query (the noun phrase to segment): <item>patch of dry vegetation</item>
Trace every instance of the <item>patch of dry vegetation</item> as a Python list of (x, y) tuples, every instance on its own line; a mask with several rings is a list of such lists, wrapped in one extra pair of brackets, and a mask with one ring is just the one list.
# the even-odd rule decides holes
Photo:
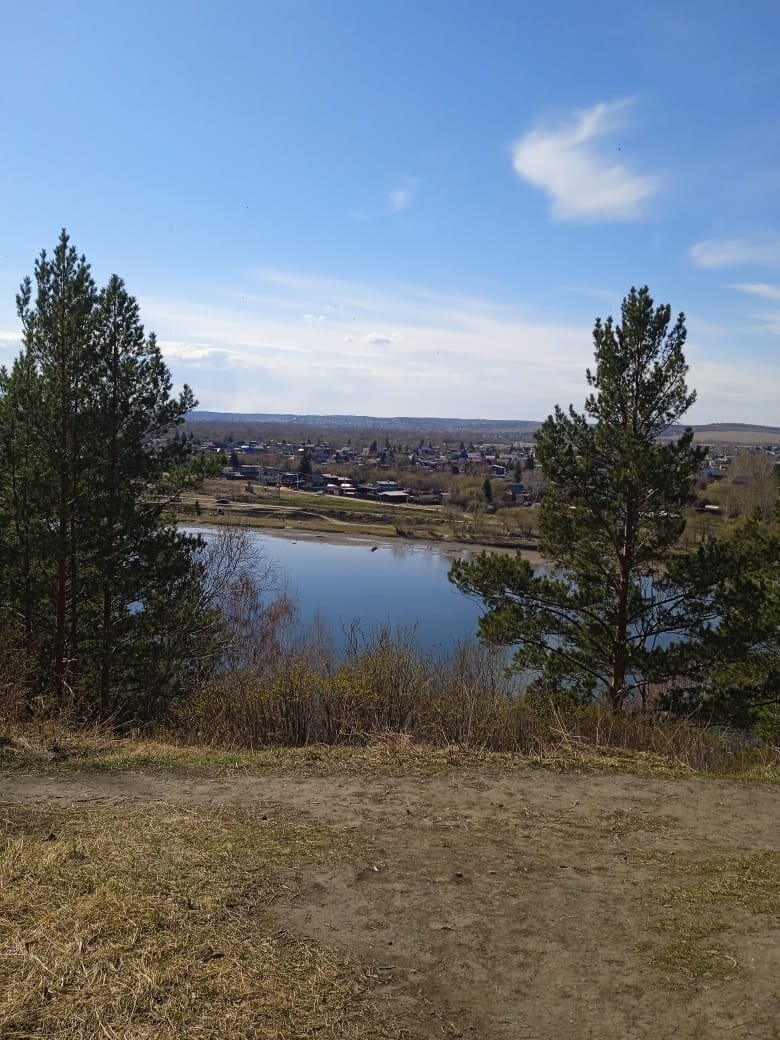
[(539, 769), (563, 772), (628, 773), (637, 775), (676, 778), (709, 776), (748, 783), (780, 784), (780, 767), (772, 750), (731, 755), (719, 769), (695, 769), (672, 743), (663, 751), (647, 751), (610, 744), (604, 729), (597, 738), (580, 736), (561, 728), (551, 734), (547, 746), (539, 746), (535, 753), (499, 752), (459, 744), (429, 745), (407, 733), (379, 731), (364, 737), (359, 744), (311, 744), (300, 747), (269, 746), (260, 748), (224, 747), (177, 743), (176, 733), (157, 738), (112, 736), (101, 733), (69, 730), (51, 723), (0, 732), (0, 771), (7, 774), (142, 773), (224, 777), (269, 773), (294, 776), (348, 776), (429, 777), (453, 773), (510, 773), (518, 770)]
[(664, 942), (653, 952), (652, 961), (656, 966), (688, 981), (704, 978), (730, 979), (739, 971), (741, 966), (730, 947), (735, 929), (740, 923), (748, 928), (750, 914), (780, 918), (780, 853), (769, 850), (726, 857), (680, 866), (685, 879), (682, 884), (668, 887), (664, 894), (663, 912), (651, 919), (651, 927), (664, 935)]
[(642, 768), (683, 770), (740, 776), (753, 769), (769, 780), (780, 765), (780, 751), (770, 746), (744, 748), (739, 737), (642, 710), (611, 711), (599, 704), (562, 706), (538, 696), (519, 697), (500, 657), (470, 646), (443, 662), (421, 658), (414, 649), (380, 636), (372, 645), (330, 668), (301, 656), (278, 661), (269, 673), (256, 668), (237, 671), (202, 688), (180, 716), (177, 733), (186, 742), (236, 749), (321, 745), (361, 747), (386, 740), (388, 734), (430, 747), (516, 755), (536, 763), (581, 766), (595, 763), (623, 768), (630, 758)]
[(293, 896), (299, 884), (295, 866), (335, 855), (327, 833), (278, 813), (243, 810), (193, 811), (166, 805), (45, 809), (0, 805), (0, 1035), (9, 1040), (154, 1037), (159, 1040), (237, 1037), (270, 1040), (293, 1037), (353, 1038), (397, 1036), (388, 1023), (381, 1023), (368, 994), (371, 979), (367, 971), (342, 956), (278, 930), (270, 921), (267, 908), (279, 898)]

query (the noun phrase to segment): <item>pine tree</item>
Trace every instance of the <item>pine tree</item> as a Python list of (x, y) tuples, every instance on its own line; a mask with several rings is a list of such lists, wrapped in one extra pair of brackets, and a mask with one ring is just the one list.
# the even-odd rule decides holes
[(672, 327), (670, 306), (655, 306), (647, 288), (632, 289), (622, 303), (620, 324), (597, 321), (594, 329), (595, 371), (585, 373), (591, 391), (582, 413), (557, 407), (537, 432), (535, 455), (547, 481), (540, 511), (540, 550), (551, 566), (550, 573), (536, 575), (526, 560), (492, 554), (452, 566), (451, 578), (462, 590), (480, 596), (489, 608), (480, 625), (484, 637), (518, 646), (516, 665), (537, 675), (535, 684), (554, 694), (579, 698), (604, 697), (616, 710), (661, 667), (657, 642), (682, 631), (680, 588), (660, 586), (659, 568), (677, 542), (684, 527), (683, 508), (691, 501), (695, 474), (704, 452), (694, 447), (690, 428), (672, 440), (660, 441), (696, 399), (685, 383), (687, 368), (683, 354), (686, 332), (682, 313)]
[(195, 402), (187, 386), (177, 398), (171, 395), (171, 377), (154, 338), (143, 331), (137, 304), (116, 276), (98, 293), (85, 259), (78, 256), (64, 231), (50, 259), (44, 252), (35, 266), (35, 296), (31, 279), (24, 279), (17, 301), (23, 328), (23, 349), (10, 374), (0, 372), (0, 543), (5, 565), (0, 583), (0, 620), (6, 640), (23, 649), (31, 663), (32, 694), (50, 697), (55, 707), (73, 709), (82, 717), (149, 718), (151, 692), (158, 707), (182, 691), (208, 658), (213, 664), (221, 635), (218, 610), (205, 600), (201, 540), (179, 532), (166, 521), (166, 508), (179, 489), (194, 480), (190, 442), (175, 434)]
[(97, 685), (100, 691), (100, 709), (104, 715), (114, 710), (112, 691), (139, 659), (153, 652), (153, 646), (132, 646), (132, 660), (124, 660), (122, 635), (133, 628), (131, 604), (140, 602), (139, 577), (144, 570), (154, 571), (157, 563), (151, 550), (155, 533), (160, 526), (161, 501), (149, 498), (149, 491), (190, 455), (186, 437), (178, 438), (176, 428), (195, 404), (189, 387), (177, 398), (171, 398), (171, 379), (153, 335), (147, 337), (140, 321), (138, 305), (117, 276), (112, 277), (97, 299), (94, 317), (94, 335), (97, 348), (87, 415), (94, 447), (91, 453), (89, 511), (84, 519), (85, 555), (88, 559), (92, 586), (100, 600), (90, 626), (94, 662), (99, 662)]
[(0, 624), (7, 640), (29, 660), (33, 652), (33, 638), (38, 610), (46, 594), (42, 564), (44, 557), (44, 532), (38, 519), (42, 500), (47, 488), (42, 476), (42, 460), (38, 440), (38, 381), (30, 356), (24, 354), (15, 361), (10, 374), (0, 370), (0, 540)]
[(50, 553), (44, 548), (44, 559), (51, 557), (54, 625), (51, 658), (54, 697), (61, 707), (70, 688), (70, 671), (78, 655), (78, 621), (84, 592), (78, 565), (79, 556), (80, 518), (87, 489), (84, 479), (87, 450), (83, 417), (87, 383), (95, 362), (92, 320), (96, 291), (87, 260), (77, 254), (64, 230), (50, 258), (43, 251), (35, 266), (36, 295), (33, 303), (31, 281), (25, 278), (16, 301), (23, 329), (24, 361), (36, 374), (34, 451), (49, 463), (47, 477), (48, 499), (40, 503), (43, 515), (37, 518), (51, 537)]

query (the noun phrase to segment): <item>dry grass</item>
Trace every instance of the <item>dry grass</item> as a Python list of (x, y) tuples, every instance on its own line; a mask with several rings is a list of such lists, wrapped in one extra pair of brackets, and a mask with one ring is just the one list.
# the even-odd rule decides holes
[(688, 982), (703, 978), (730, 979), (741, 969), (739, 961), (730, 948), (736, 926), (750, 927), (749, 916), (761, 915), (780, 918), (780, 852), (760, 851), (681, 866), (685, 883), (668, 887), (664, 894), (663, 912), (650, 920), (651, 928), (665, 936), (665, 941), (653, 952), (652, 961), (656, 966)]
[(403, 776), (430, 777), (447, 773), (504, 773), (531, 768), (567, 772), (627, 773), (672, 778), (713, 777), (747, 783), (779, 784), (780, 772), (775, 753), (769, 749), (731, 755), (712, 764), (712, 768), (696, 768), (682, 736), (675, 739), (675, 731), (662, 731), (654, 738), (655, 750), (619, 745), (608, 725), (596, 727), (588, 734), (577, 733), (559, 716), (544, 740), (524, 752), (495, 751), (465, 743), (428, 743), (408, 733), (378, 730), (362, 736), (358, 743), (287, 745), (274, 744), (253, 748), (182, 742), (175, 732), (154, 737), (119, 737), (100, 731), (72, 730), (53, 721), (0, 728), (0, 772), (50, 774), (143, 772), (216, 777), (263, 774)]
[(298, 885), (297, 865), (335, 855), (326, 833), (283, 815), (225, 809), (193, 812), (165, 805), (131, 806), (61, 810), (0, 806), (0, 1036), (7, 1039), (152, 1038), (160, 1040), (238, 1037), (268, 1040), (295, 1037), (359, 1038), (400, 1035), (380, 1021), (368, 995), (370, 974), (337, 954), (291, 936), (271, 923), (269, 908), (279, 897), (292, 898)]

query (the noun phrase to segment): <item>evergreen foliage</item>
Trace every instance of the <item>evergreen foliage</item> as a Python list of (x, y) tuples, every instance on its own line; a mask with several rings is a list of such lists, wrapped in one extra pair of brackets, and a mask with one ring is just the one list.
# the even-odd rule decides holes
[(728, 539), (709, 539), (691, 554), (671, 560), (667, 582), (685, 590), (685, 610), (689, 621), (688, 640), (673, 653), (678, 679), (664, 700), (664, 706), (677, 711), (694, 711), (717, 723), (753, 728), (775, 743), (780, 739), (780, 535), (756, 514)]
[(184, 689), (206, 657), (216, 652), (217, 610), (202, 604), (201, 540), (178, 532), (164, 518), (172, 496), (194, 477), (188, 441), (173, 434), (196, 403), (188, 387), (173, 397), (170, 375), (153, 335), (145, 334), (136, 302), (116, 275), (98, 290), (86, 260), (78, 255), (64, 230), (50, 257), (43, 251), (35, 266), (34, 281), (26, 277), (16, 300), (23, 331), (23, 348), (10, 372), (0, 371), (0, 538), (4, 567), (0, 591), (4, 644), (23, 650), (29, 664), (29, 701), (86, 717), (145, 720), (154, 717)]
[(659, 566), (668, 558), (684, 527), (683, 508), (691, 501), (695, 476), (703, 451), (694, 447), (690, 428), (673, 441), (658, 440), (688, 409), (696, 397), (686, 386), (687, 367), (683, 354), (686, 332), (682, 313), (672, 327), (670, 306), (656, 306), (646, 288), (632, 289), (622, 303), (620, 323), (597, 321), (594, 330), (595, 370), (585, 373), (591, 391), (582, 413), (557, 407), (536, 433), (535, 457), (545, 473), (545, 492), (540, 511), (540, 550), (551, 565), (550, 572), (536, 575), (526, 560), (493, 554), (454, 564), (450, 577), (461, 590), (481, 596), (488, 609), (481, 622), (481, 634), (494, 641), (517, 645), (516, 666), (536, 673), (536, 685), (556, 695), (578, 699), (605, 698), (616, 710), (650, 678), (663, 678), (667, 658), (657, 652), (659, 643), (683, 631), (680, 588), (660, 583)]

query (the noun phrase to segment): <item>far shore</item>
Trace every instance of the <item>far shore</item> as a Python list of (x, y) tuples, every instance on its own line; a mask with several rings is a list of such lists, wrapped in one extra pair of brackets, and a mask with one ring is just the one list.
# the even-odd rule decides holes
[[(535, 567), (545, 562), (538, 550), (525, 547), (499, 546), (469, 542), (437, 540), (412, 537), (380, 536), (354, 531), (335, 532), (331, 531), (301, 530), (291, 527), (277, 527), (246, 524), (247, 529), (262, 537), (292, 541), (320, 542), (333, 545), (357, 544), (371, 548), (389, 548), (396, 550), (403, 545), (411, 551), (429, 550), (446, 557), (459, 558), (467, 554), (476, 555), (482, 552), (518, 553)], [(185, 516), (178, 519), (179, 526), (217, 530), (223, 525), (209, 517)], [(243, 526), (240, 513), (235, 513), (232, 518), (239, 526)]]

